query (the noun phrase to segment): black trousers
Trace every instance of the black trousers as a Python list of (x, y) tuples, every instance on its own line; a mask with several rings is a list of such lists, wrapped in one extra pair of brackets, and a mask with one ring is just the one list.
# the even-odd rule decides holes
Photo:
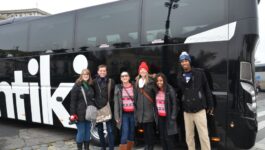
[(142, 123), (144, 131), (144, 139), (145, 145), (149, 145), (150, 146), (154, 145), (155, 139), (155, 133), (154, 126), (154, 122), (149, 122), (151, 123)]
[(172, 150), (176, 149), (176, 145), (175, 143), (177, 142), (176, 137), (175, 135), (168, 135), (166, 121), (166, 117), (159, 117), (158, 120), (159, 131), (160, 135), (160, 139), (163, 150)]

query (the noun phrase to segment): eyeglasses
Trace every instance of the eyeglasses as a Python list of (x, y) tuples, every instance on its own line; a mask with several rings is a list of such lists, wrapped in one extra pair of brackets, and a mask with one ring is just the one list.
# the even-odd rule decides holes
[(129, 77), (129, 75), (123, 75), (120, 77)]

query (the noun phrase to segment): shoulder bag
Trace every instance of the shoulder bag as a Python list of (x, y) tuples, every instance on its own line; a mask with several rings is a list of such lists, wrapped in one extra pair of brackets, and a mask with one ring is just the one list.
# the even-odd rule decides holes
[[(90, 105), (88, 106), (87, 106), (86, 110), (85, 119), (89, 121), (96, 121), (98, 111), (96, 107), (94, 105)], [(86, 97), (85, 92), (82, 86), (81, 85), (81, 90), (85, 101), (86, 105), (88, 105), (87, 102), (87, 101)]]

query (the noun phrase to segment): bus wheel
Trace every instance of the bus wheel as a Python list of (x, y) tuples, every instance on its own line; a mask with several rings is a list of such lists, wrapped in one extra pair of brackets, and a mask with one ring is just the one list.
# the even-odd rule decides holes
[[(98, 129), (96, 125), (94, 123), (91, 127), (91, 142), (97, 146), (100, 146), (100, 139), (98, 133)], [(105, 139), (105, 142), (108, 146), (108, 142), (107, 138), (108, 140), (108, 135), (107, 130), (106, 123), (103, 123), (103, 127), (104, 131), (103, 131)]]

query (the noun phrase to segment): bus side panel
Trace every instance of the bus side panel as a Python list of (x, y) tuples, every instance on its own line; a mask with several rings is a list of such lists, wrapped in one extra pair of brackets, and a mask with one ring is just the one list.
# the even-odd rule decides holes
[[(255, 52), (256, 44), (258, 37), (257, 19), (252, 18), (239, 21), (237, 21), (237, 26), (234, 37), (231, 40), (229, 44), (229, 80), (228, 107), (228, 121), (227, 123), (228, 139), (231, 139), (231, 142), (228, 142), (228, 147), (251, 148), (255, 144), (256, 134), (257, 134), (256, 99), (251, 95), (250, 90), (244, 90), (241, 84), (246, 83), (254, 88), (254, 56)], [(249, 74), (251, 79), (248, 81), (240, 79), (241, 75), (240, 74), (241, 62), (245, 62), (251, 64), (251, 69), (247, 71)]]
[(12, 91), (11, 82), (15, 81), (14, 80), (14, 71), (13, 73), (16, 64), (14, 59), (12, 58), (9, 58), (5, 59), (1, 59), (0, 62), (0, 71), (1, 69), (0, 78), (0, 118), (6, 118), (15, 119), (16, 117), (16, 107), (14, 107), (15, 101), (14, 102), (14, 97)]

